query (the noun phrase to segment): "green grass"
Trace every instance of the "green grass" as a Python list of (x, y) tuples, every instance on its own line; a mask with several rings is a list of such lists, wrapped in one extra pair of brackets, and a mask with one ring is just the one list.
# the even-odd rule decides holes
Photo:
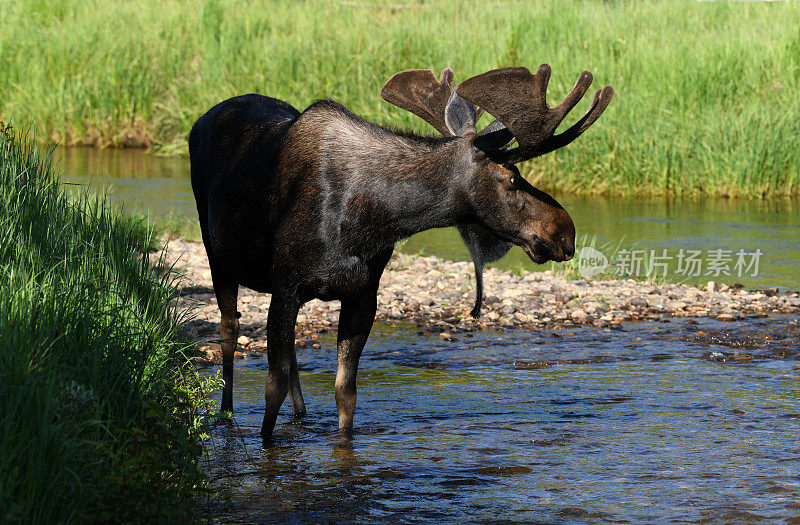
[(0, 0), (0, 115), (22, 123), (35, 121), (44, 135), (67, 144), (154, 146), (164, 153), (185, 153), (187, 133), (194, 120), (219, 100), (238, 94), (257, 92), (284, 99), (301, 109), (322, 96), (337, 99), (366, 119), (429, 131), (426, 124), (380, 100), (379, 89), (392, 73), (412, 66), (439, 69), (452, 65), (459, 80), (498, 66), (552, 64), (550, 99), (555, 102), (565, 95), (583, 68), (594, 71), (596, 87), (611, 83), (616, 89), (615, 100), (598, 123), (571, 147), (526, 164), (526, 175), (544, 186), (582, 192), (651, 194), (656, 195), (797, 196), (800, 191), (800, 30), (800, 6), (790, 2), (631, 2), (607, 0), (470, 3), (449, 1), (277, 2), (134, 0), (124, 2)]
[[(198, 242), (202, 242), (202, 237), (198, 220), (193, 217), (182, 217), (174, 215), (170, 215), (162, 219), (148, 219), (153, 221), (153, 230), (155, 234), (154, 239), (160, 241), (178, 238), (189, 241)], [(154, 249), (159, 245), (154, 245), (150, 247)]]
[(143, 229), (142, 222), (111, 210), (102, 200), (87, 196), (70, 201), (62, 192), (47, 155), (36, 150), (31, 140), (15, 138), (10, 129), (0, 125), (0, 451), (0, 523), (180, 522), (194, 520), (198, 497), (204, 494), (204, 479), (199, 464), (201, 453), (199, 417), (210, 381), (200, 379), (184, 352), (189, 346), (179, 335), (179, 313), (172, 303), (174, 290), (168, 276), (156, 273), (142, 254), (152, 233)]
[[(683, 281), (679, 279), (670, 279), (671, 274), (660, 271), (658, 266), (651, 264), (649, 251), (637, 248), (637, 243), (631, 243), (629, 248), (623, 249), (626, 240), (624, 236), (615, 243), (609, 242), (599, 242), (597, 236), (591, 236), (584, 234), (576, 239), (576, 255), (568, 261), (559, 263), (551, 261), (544, 268), (568, 280), (577, 280), (630, 279), (657, 284), (672, 281)], [(584, 275), (581, 268), (581, 251), (587, 248), (602, 253), (607, 259), (607, 266), (601, 271), (594, 275)], [(636, 273), (631, 272), (631, 265), (619, 262), (627, 250), (629, 259), (631, 250), (640, 250), (641, 256), (640, 272)], [(516, 273), (521, 274), (528, 270), (520, 266)], [(624, 274), (618, 273), (618, 270), (626, 272)]]

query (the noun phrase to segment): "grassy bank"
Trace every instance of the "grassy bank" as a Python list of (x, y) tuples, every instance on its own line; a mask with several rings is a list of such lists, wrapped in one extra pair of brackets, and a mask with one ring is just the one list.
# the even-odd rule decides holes
[(425, 123), (381, 101), (377, 91), (392, 73), (409, 67), (454, 68), (459, 80), (497, 66), (552, 64), (551, 99), (557, 101), (566, 93), (583, 68), (594, 71), (597, 87), (609, 83), (616, 87), (616, 100), (593, 130), (566, 150), (527, 164), (528, 175), (544, 185), (573, 191), (678, 195), (796, 196), (800, 190), (800, 88), (800, 6), (792, 3), (660, 2), (585, 1), (501, 3), (425, 2), (243, 2), (208, 0), (204, 3), (144, 0), (113, 2), (64, 0), (52, 2), (0, 0), (0, 114), (20, 122), (36, 119), (42, 133), (67, 144), (154, 146), (167, 153), (185, 153), (187, 132), (194, 120), (212, 105), (232, 95), (253, 91), (281, 98), (300, 108), (321, 97), (333, 97), (370, 120), (427, 130)]
[(27, 141), (14, 138), (9, 128), (0, 127), (0, 451), (0, 521), (7, 523), (180, 522), (192, 519), (197, 496), (202, 494), (204, 479), (198, 465), (201, 451), (198, 412), (202, 404), (204, 385), (183, 353), (187, 346), (178, 335), (177, 312), (171, 305), (172, 283), (154, 273), (146, 259), (138, 256), (149, 241), (139, 222), (109, 210), (99, 199), (68, 200), (63, 194), (45, 156), (40, 155)]

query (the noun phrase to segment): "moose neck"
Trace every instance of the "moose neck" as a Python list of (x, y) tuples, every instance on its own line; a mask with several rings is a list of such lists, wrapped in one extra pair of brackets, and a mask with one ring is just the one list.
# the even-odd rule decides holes
[(402, 137), (402, 141), (393, 141), (378, 155), (369, 161), (377, 168), (374, 172), (383, 174), (369, 186), (372, 191), (365, 194), (365, 206), (359, 206), (359, 223), (369, 222), (378, 225), (376, 229), (389, 242), (394, 242), (419, 232), (434, 228), (454, 226), (468, 213), (464, 175), (465, 168), (459, 154), (463, 146), (458, 139), (434, 139)]

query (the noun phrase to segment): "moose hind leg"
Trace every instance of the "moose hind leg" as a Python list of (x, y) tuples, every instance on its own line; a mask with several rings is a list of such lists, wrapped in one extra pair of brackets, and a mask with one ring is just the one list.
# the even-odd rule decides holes
[(268, 439), (272, 436), (278, 413), (288, 393), (293, 366), (296, 362), (294, 340), (296, 319), (299, 309), (299, 305), (295, 300), (279, 298), (273, 295), (268, 316), (267, 329), (269, 369), (265, 389), (265, 412), (261, 430), (261, 434), (264, 439)]
[(223, 388), (221, 408), (222, 412), (232, 412), (233, 408), (232, 400), (233, 386), (233, 362), (238, 338), (239, 326), (237, 307), (238, 285), (234, 280), (228, 278), (219, 271), (215, 271), (215, 265), (211, 264), (213, 284), (221, 314), (220, 330), (220, 343), (222, 351), (224, 387)]
[(339, 422), (339, 431), (345, 434), (350, 434), (353, 427), (353, 419), (357, 396), (356, 383), (359, 359), (368, 338), (376, 313), (377, 299), (375, 293), (368, 293), (353, 301), (342, 301), (340, 316), (337, 345), (338, 367), (335, 385), (335, 391)]

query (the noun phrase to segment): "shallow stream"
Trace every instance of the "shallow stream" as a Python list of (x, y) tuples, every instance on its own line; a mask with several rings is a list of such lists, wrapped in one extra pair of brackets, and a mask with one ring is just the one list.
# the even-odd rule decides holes
[(429, 520), (437, 522), (636, 522), (686, 521), (741, 522), (796, 520), (800, 514), (800, 326), (796, 317), (778, 316), (731, 323), (677, 319), (669, 323), (629, 323), (621, 331), (586, 328), (537, 332), (517, 330), (461, 334), (452, 343), (418, 334), (416, 326), (377, 325), (361, 360), (355, 434), (351, 442), (339, 441), (333, 389), (336, 368), (334, 332), (321, 336), (322, 349), (298, 349), (302, 384), (309, 413), (300, 423), (291, 420), (288, 400), (279, 415), (275, 441), (264, 448), (259, 435), (267, 361), (242, 359), (236, 363), (234, 408), (239, 426), (214, 429), (208, 466), (216, 487), (230, 495), (232, 507), (217, 504), (211, 511), (219, 521), (386, 522)]
[[(800, 517), (800, 334), (797, 316), (773, 316), (726, 323), (707, 319), (623, 324), (622, 331), (589, 327), (546, 331), (514, 330), (460, 334), (451, 341), (423, 334), (413, 325), (377, 324), (361, 360), (355, 436), (348, 443), (338, 439), (333, 387), (336, 368), (334, 331), (320, 336), (321, 349), (297, 349), (308, 414), (301, 422), (290, 421), (288, 400), (276, 426), (276, 440), (265, 448), (259, 437), (267, 363), (263, 358), (236, 361), (234, 404), (237, 425), (219, 425), (212, 431), (207, 466), (215, 488), (229, 496), (230, 506), (218, 500), (208, 509), (218, 522), (372, 522), (376, 521), (561, 522), (796, 522)], [(740, 282), (749, 287), (800, 287), (800, 204), (792, 201), (664, 201), (555, 195), (573, 216), (578, 232), (629, 249), (703, 250), (762, 250), (759, 275), (691, 277), (688, 281)], [(162, 159), (135, 150), (65, 150), (65, 181), (93, 189), (110, 188), (112, 200), (148, 210), (156, 216), (195, 217), (186, 159)], [(410, 239), (402, 249), (456, 259), (469, 258), (454, 229), (425, 232)], [(536, 269), (516, 248), (498, 265), (502, 267)]]

